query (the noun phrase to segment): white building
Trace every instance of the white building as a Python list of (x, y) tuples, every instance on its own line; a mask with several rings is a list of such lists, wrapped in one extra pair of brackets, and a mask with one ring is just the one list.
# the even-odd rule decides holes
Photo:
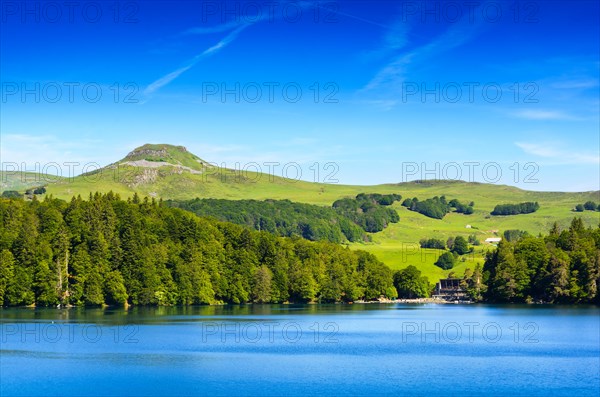
[(488, 238), (484, 241), (487, 243), (498, 243), (502, 240), (501, 239), (500, 237), (490, 237), (492, 238)]

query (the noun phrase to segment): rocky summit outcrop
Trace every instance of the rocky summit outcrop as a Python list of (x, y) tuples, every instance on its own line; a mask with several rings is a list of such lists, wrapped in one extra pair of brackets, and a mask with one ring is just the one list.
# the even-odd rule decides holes
[(168, 153), (166, 149), (155, 150), (151, 149), (137, 149), (127, 154), (126, 159), (135, 158), (142, 156), (160, 157), (164, 157), (168, 156)]
[(135, 168), (129, 174), (130, 178), (124, 182), (130, 187), (153, 184), (160, 178), (164, 178), (174, 174), (180, 174), (187, 172), (194, 174), (202, 174), (208, 166), (204, 161), (189, 151), (183, 146), (177, 146), (165, 144), (147, 144), (130, 151), (124, 159), (106, 168), (112, 168), (125, 166)]
[(135, 149), (133, 151), (129, 152), (125, 159), (135, 159), (141, 157), (151, 157), (156, 158), (167, 157), (171, 156), (171, 152), (189, 153), (186, 147), (182, 146), (165, 145), (152, 145), (148, 144)]

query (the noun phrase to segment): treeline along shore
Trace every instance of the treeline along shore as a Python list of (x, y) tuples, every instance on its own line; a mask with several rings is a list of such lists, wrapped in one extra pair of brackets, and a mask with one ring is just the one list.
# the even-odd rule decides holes
[[(299, 237), (282, 237), (275, 234), (196, 215), (183, 209), (170, 207), (161, 201), (137, 196), (124, 200), (111, 192), (92, 194), (85, 200), (78, 196), (67, 202), (47, 196), (44, 200), (0, 199), (0, 306), (27, 306), (178, 305), (207, 304), (345, 302), (401, 298), (428, 298), (434, 287), (414, 266), (394, 273), (372, 254), (327, 241), (312, 241)], [(466, 270), (462, 282), (472, 301), (515, 302), (598, 303), (598, 288), (600, 281), (600, 229), (585, 228), (582, 221), (576, 218), (568, 229), (560, 231), (556, 225), (547, 236), (526, 237), (514, 242), (502, 242), (497, 249), (488, 253), (484, 266)]]

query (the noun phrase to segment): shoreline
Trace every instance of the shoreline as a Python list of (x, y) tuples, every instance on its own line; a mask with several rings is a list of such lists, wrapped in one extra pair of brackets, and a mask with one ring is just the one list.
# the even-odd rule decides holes
[(397, 299), (393, 300), (389, 299), (381, 299), (374, 301), (358, 301), (352, 302), (355, 304), (382, 304), (405, 303), (421, 303), (444, 304), (470, 304), (474, 302), (470, 301), (449, 301), (437, 298), (416, 298), (412, 299)]
[(7, 309), (54, 309), (58, 310), (73, 309), (122, 309), (129, 310), (137, 308), (173, 308), (206, 307), (239, 307), (244, 306), (299, 305), (308, 305), (312, 306), (329, 305), (344, 305), (389, 304), (468, 304), (491, 305), (515, 305), (538, 306), (568, 306), (572, 307), (591, 306), (599, 306), (595, 303), (574, 303), (568, 304), (560, 303), (538, 302), (522, 302), (518, 303), (502, 302), (478, 302), (463, 300), (449, 301), (437, 298), (393, 299), (381, 298), (377, 300), (369, 301), (360, 300), (349, 302), (328, 302), (324, 303), (314, 302), (293, 302), (271, 303), (248, 303), (238, 304), (220, 303), (201, 305), (167, 305), (163, 306), (151, 305), (107, 305), (91, 306), (61, 305), (60, 307), (52, 306), (39, 306), (33, 305), (11, 306), (0, 306), (0, 310)]
[(255, 303), (251, 302), (239, 304), (219, 303), (201, 305), (135, 305), (131, 304), (121, 305), (115, 305), (81, 306), (68, 304), (59, 306), (38, 306), (34, 305), (12, 306), (0, 306), (0, 309), (20, 308), (35, 309), (55, 309), (59, 310), (72, 309), (123, 309), (127, 310), (141, 307), (146, 308), (155, 307), (153, 308), (168, 307), (212, 307), (235, 306), (273, 305), (312, 305), (316, 306), (323, 305), (344, 305), (381, 304), (410, 303), (455, 304), (470, 304), (475, 302), (469, 301), (448, 301), (437, 298), (394, 299), (381, 298), (377, 300), (367, 301), (361, 300), (346, 302), (293, 302), (271, 303)]

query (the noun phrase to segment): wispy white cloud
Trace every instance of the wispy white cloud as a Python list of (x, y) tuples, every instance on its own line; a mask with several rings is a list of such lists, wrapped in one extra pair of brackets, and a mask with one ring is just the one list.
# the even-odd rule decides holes
[(361, 101), (361, 103), (373, 106), (379, 109), (384, 111), (388, 111), (395, 107), (398, 103), (399, 102), (398, 100), (390, 99), (382, 99), (380, 100), (371, 100)]
[(153, 93), (157, 90), (168, 84), (172, 81), (178, 77), (183, 73), (191, 68), (195, 63), (185, 66), (170, 73), (162, 77), (148, 85), (144, 91), (144, 95), (149, 95)]
[(377, 73), (369, 82), (366, 86), (364, 90), (372, 90), (391, 83), (395, 86), (404, 81), (408, 67), (412, 63), (417, 62), (421, 62), (431, 57), (450, 50), (459, 46), (466, 42), (472, 35), (472, 29), (466, 29), (462, 26), (458, 26), (449, 29), (448, 31), (432, 41), (410, 52), (396, 57)]
[(362, 22), (376, 26), (387, 28), (388, 26), (372, 20), (356, 15), (347, 13), (340, 10), (339, 11), (339, 7), (328, 7), (324, 1), (324, 5), (320, 5), (320, 1), (302, 1), (297, 3), (304, 8), (312, 7), (321, 9), (325, 13), (331, 13), (335, 14)]
[(578, 118), (563, 111), (557, 110), (520, 110), (512, 113), (513, 116), (520, 118), (532, 120), (577, 120)]
[(195, 27), (188, 29), (181, 33), (181, 35), (202, 35), (206, 34), (219, 33), (229, 31), (239, 27), (244, 23), (236, 19), (236, 21), (232, 21), (212, 26), (207, 26)]
[(559, 164), (600, 164), (600, 153), (593, 153), (574, 150), (566, 150), (564, 144), (549, 142), (534, 143), (528, 142), (515, 142), (515, 145), (522, 149), (525, 153), (547, 159)]
[[(198, 35), (202, 35), (218, 33), (229, 31), (237, 28), (242, 25), (247, 24), (251, 25), (266, 21), (273, 22), (285, 18), (286, 12), (274, 12), (266, 10), (260, 10), (256, 15), (246, 15), (241, 19), (239, 15), (236, 19), (210, 26), (198, 26), (190, 28), (180, 33), (179, 36)], [(284, 10), (288, 4), (293, 4), (294, 8), (298, 8), (302, 11), (307, 9), (316, 8), (322, 9), (322, 13), (334, 13), (363, 21), (367, 23), (378, 25), (376, 22), (372, 21), (336, 10), (319, 4), (319, 1), (286, 1), (279, 3), (273, 3), (274, 6), (279, 7)]]
[(405, 47), (408, 43), (408, 34), (409, 26), (406, 22), (402, 21), (398, 21), (392, 25), (388, 31), (385, 37), (385, 48), (391, 50), (397, 51)]
[[(73, 140), (61, 139), (53, 135), (35, 135), (16, 133), (3, 133), (0, 148), (0, 157), (4, 166), (8, 163), (17, 163), (20, 170), (35, 171), (68, 176), (74, 172), (78, 174), (87, 163), (91, 166), (99, 161), (105, 161), (110, 157), (97, 148), (105, 148), (101, 140), (80, 138)], [(78, 163), (77, 165), (71, 163)]]
[(184, 66), (158, 79), (147, 86), (143, 93), (147, 96), (150, 95), (171, 82), (177, 78), (182, 74), (197, 64), (200, 60), (217, 52), (225, 47), (233, 41), (239, 34), (242, 31), (250, 25), (244, 24), (239, 26), (218, 42), (193, 58)]
[(599, 86), (599, 80), (594, 78), (589, 78), (585, 79), (581, 79), (569, 80), (558, 81), (550, 85), (552, 88), (563, 89), (568, 89), (566, 90), (575, 89), (585, 89), (597, 87)]
[[(169, 73), (149, 84), (143, 92), (144, 95), (148, 96), (170, 83), (182, 74), (196, 65), (202, 59), (217, 52), (225, 47), (235, 39), (241, 31), (252, 25), (268, 20), (272, 20), (275, 17), (269, 13), (264, 13), (251, 20), (241, 21), (237, 20), (225, 22), (214, 26), (208, 26), (192, 27), (180, 33), (180, 36), (196, 35), (203, 35), (231, 31), (227, 36), (216, 44), (197, 55), (184, 66), (177, 69)], [(303, 9), (316, 8), (350, 18), (362, 21), (371, 24), (386, 27), (386, 26), (364, 18), (324, 6), (320, 5), (318, 1), (302, 1), (293, 3)], [(398, 32), (402, 27), (398, 25), (390, 34), (387, 40), (389, 45), (393, 48), (399, 48), (405, 44), (403, 40), (393, 33)]]
[(368, 51), (364, 54), (364, 58), (369, 61), (374, 60), (378, 60), (389, 56), (397, 52), (405, 47), (409, 44), (409, 40), (408, 33), (410, 29), (410, 25), (402, 20), (399, 20), (389, 26), (384, 26), (384, 34), (381, 40), (381, 47)]
[[(473, 21), (466, 18), (458, 22), (453, 24), (444, 32), (435, 38), (426, 43), (407, 52), (404, 52), (395, 56), (382, 68), (373, 77), (359, 92), (364, 94), (369, 91), (375, 91), (383, 88), (387, 93), (396, 93), (400, 86), (406, 79), (411, 65), (421, 63), (431, 58), (458, 47), (469, 41), (478, 32), (482, 22), (477, 20)], [(396, 50), (402, 50), (408, 45), (408, 28), (407, 23), (404, 19), (403, 21), (394, 23), (389, 29), (389, 37), (396, 37), (387, 41), (387, 48), (392, 48), (396, 47)]]
[(414, 53), (410, 53), (396, 59), (388, 64), (375, 75), (361, 91), (370, 91), (379, 88), (383, 86), (394, 89), (399, 87), (399, 86), (404, 80), (407, 72), (408, 66), (411, 63)]
[[(200, 60), (217, 52), (224, 48), (234, 40), (245, 29), (250, 26), (263, 21), (270, 17), (268, 12), (253, 20), (242, 21), (236, 20), (212, 26), (205, 26), (189, 28), (181, 33), (180, 36), (195, 35), (200, 35), (225, 32), (230, 31), (224, 38), (214, 45), (210, 47), (187, 62), (187, 64), (167, 74), (148, 85), (143, 92), (144, 96), (149, 96), (161, 88), (167, 85), (184, 73), (196, 65)], [(308, 2), (300, 2), (299, 4), (302, 8), (315, 6), (315, 4)]]

